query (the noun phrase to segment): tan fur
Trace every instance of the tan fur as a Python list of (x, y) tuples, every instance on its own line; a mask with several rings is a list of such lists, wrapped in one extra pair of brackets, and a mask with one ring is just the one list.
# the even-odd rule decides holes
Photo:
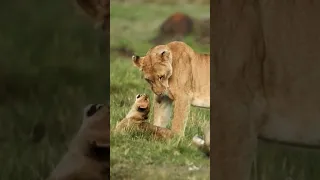
[[(212, 101), (213, 105), (212, 136), (211, 143), (214, 148), (211, 153), (211, 165), (212, 169), (211, 178), (217, 180), (249, 180), (252, 167), (252, 163), (255, 158), (258, 138), (262, 138), (299, 146), (312, 146), (320, 149), (320, 82), (320, 50), (320, 28), (319, 24), (320, 8), (320, 1), (305, 1), (301, 0), (291, 1), (264, 0), (256, 1), (240, 0), (236, 1), (230, 0), (221, 1), (213, 0), (212, 5), (211, 25), (213, 64), (213, 84)], [(278, 169), (279, 173), (283, 169)]]
[(173, 135), (172, 131), (166, 128), (163, 128), (155, 126), (147, 122), (148, 116), (150, 109), (150, 105), (149, 98), (148, 96), (144, 94), (143, 95), (137, 94), (135, 102), (130, 110), (124, 119), (123, 119), (116, 125), (115, 132), (123, 132), (135, 130), (147, 132), (151, 133), (155, 138), (165, 138), (165, 139), (173, 137)]
[[(70, 144), (67, 152), (57, 166), (52, 172), (47, 180), (86, 180), (90, 179), (95, 180), (103, 180), (109, 177), (109, 160), (107, 156), (109, 156), (110, 149), (109, 128), (109, 107), (104, 105), (101, 109), (91, 116), (84, 119), (80, 129)], [(101, 157), (95, 157), (95, 155), (91, 152), (93, 148), (101, 148), (102, 150), (106, 149), (107, 150), (102, 152), (105, 159), (98, 159)]]
[(200, 54), (196, 52), (189, 46), (182, 42), (174, 41), (165, 45), (159, 45), (150, 49), (144, 57), (134, 56), (132, 57), (134, 65), (138, 67), (142, 72), (145, 78), (150, 85), (152, 90), (155, 94), (154, 111), (154, 125), (162, 127), (166, 127), (170, 119), (172, 103), (174, 103), (172, 126), (172, 131), (177, 134), (184, 135), (185, 126), (191, 105), (210, 108), (210, 56), (207, 54)]

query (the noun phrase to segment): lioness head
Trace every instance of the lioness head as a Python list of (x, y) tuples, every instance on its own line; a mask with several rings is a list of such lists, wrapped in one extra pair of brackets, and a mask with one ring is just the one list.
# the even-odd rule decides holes
[(137, 93), (136, 98), (134, 105), (136, 110), (142, 114), (140, 115), (144, 118), (142, 119), (148, 119), (148, 114), (150, 110), (150, 104), (148, 95), (144, 94), (138, 94)]
[(143, 73), (144, 78), (150, 85), (153, 92), (157, 95), (159, 95), (166, 94), (169, 87), (169, 85), (168, 81), (172, 74), (172, 54), (169, 48), (165, 45), (160, 45), (151, 49), (147, 52), (146, 56), (142, 57), (136, 55), (132, 56), (132, 58), (134, 65), (140, 69)]

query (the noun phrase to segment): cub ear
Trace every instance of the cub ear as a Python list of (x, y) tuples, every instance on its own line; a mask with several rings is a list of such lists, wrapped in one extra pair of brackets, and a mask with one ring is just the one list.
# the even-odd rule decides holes
[(171, 53), (171, 52), (167, 50), (163, 50), (161, 53), (161, 58), (162, 56), (163, 61), (171, 61), (171, 56), (172, 58)]
[(142, 62), (142, 58), (140, 56), (134, 55), (132, 56), (132, 60), (135, 66), (139, 68), (141, 68)]

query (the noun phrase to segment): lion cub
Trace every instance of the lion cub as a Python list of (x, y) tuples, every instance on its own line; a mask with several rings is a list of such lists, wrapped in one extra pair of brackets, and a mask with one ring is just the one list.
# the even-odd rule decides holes
[(120, 121), (116, 126), (115, 131), (118, 132), (122, 132), (130, 130), (142, 130), (142, 131), (151, 133), (155, 138), (165, 138), (165, 139), (174, 137), (173, 136), (173, 132), (169, 129), (156, 126), (151, 124), (147, 121), (149, 112), (150, 112), (150, 103), (148, 95), (144, 94), (138, 94), (133, 105), (128, 113), (125, 118)]

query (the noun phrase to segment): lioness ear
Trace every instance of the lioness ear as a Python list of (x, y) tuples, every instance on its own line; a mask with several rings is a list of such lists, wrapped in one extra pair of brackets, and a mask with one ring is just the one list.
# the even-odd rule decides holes
[(132, 60), (135, 66), (139, 68), (141, 68), (141, 66), (142, 60), (140, 56), (133, 55), (132, 58)]
[(161, 52), (161, 56), (164, 61), (170, 61), (171, 59), (171, 55), (170, 51), (166, 50), (165, 50)]

